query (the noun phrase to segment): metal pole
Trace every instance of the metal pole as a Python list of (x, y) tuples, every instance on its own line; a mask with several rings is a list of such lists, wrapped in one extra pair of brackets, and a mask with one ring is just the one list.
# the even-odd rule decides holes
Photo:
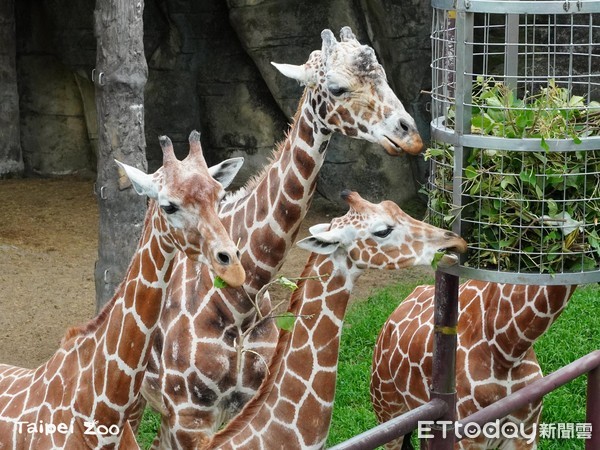
[[(434, 331), (432, 374), (431, 399), (439, 399), (447, 403), (447, 411), (439, 420), (450, 422), (444, 429), (438, 424), (432, 425), (432, 439), (422, 441), (422, 448), (428, 448), (438, 450), (452, 450), (454, 446), (454, 422), (456, 418), (456, 401), (455, 376), (458, 309), (458, 294), (459, 280), (458, 276), (448, 274), (440, 270), (436, 271), (435, 290)], [(445, 433), (450, 432), (450, 437)]]
[(447, 404), (441, 400), (437, 399), (433, 399), (428, 403), (379, 425), (331, 448), (328, 450), (370, 450), (382, 445), (408, 433), (418, 427), (419, 421), (426, 420), (436, 420), (444, 414), (447, 408)]
[(591, 424), (591, 429), (592, 435), (590, 439), (586, 441), (586, 450), (591, 450), (600, 449), (600, 365), (588, 373), (587, 398), (586, 421)]

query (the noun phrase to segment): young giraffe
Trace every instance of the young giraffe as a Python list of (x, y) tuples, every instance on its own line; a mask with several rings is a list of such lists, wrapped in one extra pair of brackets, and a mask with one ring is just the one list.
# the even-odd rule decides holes
[[(318, 172), (323, 164), (326, 149), (333, 132), (380, 143), (390, 154), (417, 153), (422, 149), (422, 143), (413, 120), (387, 84), (384, 72), (370, 47), (359, 44), (348, 27), (342, 29), (339, 43), (328, 29), (322, 33), (323, 43), (321, 51), (314, 51), (305, 65), (297, 66), (274, 64), (282, 73), (306, 85), (299, 107), (285, 141), (280, 144), (271, 164), (244, 188), (224, 200), (219, 213), (235, 242), (239, 242), (242, 261), (247, 273), (244, 289), (215, 289), (210, 275), (204, 270), (198, 274), (183, 258), (178, 262), (169, 289), (169, 300), (162, 316), (143, 390), (144, 396), (163, 417), (155, 448), (191, 448), (212, 434), (252, 397), (260, 385), (277, 340), (277, 331), (271, 320), (256, 328), (257, 313), (246, 291), (252, 296), (276, 274), (296, 237), (314, 194)], [(263, 316), (271, 310), (270, 302), (264, 300), (260, 306)]]
[[(564, 309), (576, 286), (536, 286), (501, 284), (478, 281), (468, 281), (460, 286), (456, 368), (457, 416), (462, 419), (542, 377), (542, 373), (533, 350), (533, 344), (551, 325)], [(385, 324), (378, 338), (373, 358), (371, 393), (373, 407), (381, 423), (428, 402), (432, 366), (434, 286), (420, 286), (400, 304)], [(536, 443), (528, 444), (526, 439), (487, 440), (483, 435), (477, 439), (463, 439), (456, 447), (466, 449), (527, 449), (536, 448)], [(531, 434), (533, 427), (537, 424), (541, 410), (541, 400), (509, 415), (505, 420), (524, 424), (527, 436)], [(390, 449), (399, 449), (403, 442), (401, 438), (385, 446)]]
[(292, 449), (323, 448), (328, 434), (335, 391), (339, 345), (344, 316), (352, 288), (365, 269), (401, 269), (409, 266), (430, 264), (436, 251), (440, 249), (466, 250), (466, 242), (455, 234), (418, 221), (405, 214), (397, 205), (389, 201), (373, 204), (363, 199), (356, 193), (346, 191), (342, 195), (351, 208), (345, 216), (311, 228), (311, 235), (297, 244), (312, 251), (302, 275), (299, 287), (292, 295), (288, 311), (297, 317), (292, 332), (280, 331), (276, 351), (269, 368), (268, 374), (256, 396), (248, 402), (240, 414), (236, 417), (203, 448), (210, 449), (240, 448), (273, 450), (279, 448)]
[(138, 248), (132, 259), (125, 278), (112, 299), (95, 318), (85, 325), (68, 331), (54, 355), (44, 364), (33, 370), (0, 365), (0, 448), (29, 449), (136, 448), (135, 440), (127, 421), (139, 393), (150, 351), (153, 332), (158, 322), (167, 284), (170, 278), (175, 254), (180, 251), (192, 260), (207, 263), (228, 283), (239, 286), (244, 282), (245, 274), (237, 255), (237, 250), (218, 218), (216, 208), (219, 200), (224, 194), (223, 186), (215, 178), (229, 184), (241, 166), (241, 158), (224, 162), (208, 170), (201, 151), (198, 133), (191, 133), (189, 155), (182, 163), (176, 159), (171, 142), (167, 137), (160, 138), (164, 154), (164, 166), (151, 176), (119, 162), (136, 191), (151, 198)]

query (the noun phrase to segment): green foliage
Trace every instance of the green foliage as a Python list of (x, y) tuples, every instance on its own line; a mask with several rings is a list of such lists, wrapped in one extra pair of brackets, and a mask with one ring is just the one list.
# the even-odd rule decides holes
[(281, 329), (286, 331), (291, 332), (293, 328), (297, 318), (297, 316), (290, 312), (286, 312), (276, 317), (276, 326)]
[(145, 450), (149, 449), (151, 446), (153, 441), (157, 434), (160, 427), (160, 423), (161, 419), (159, 414), (147, 408), (144, 412), (137, 436), (137, 440), (141, 448)]
[[(470, 238), (481, 250), (470, 253), (467, 264), (475, 267), (525, 272), (548, 273), (576, 272), (596, 269), (600, 260), (600, 242), (597, 225), (600, 217), (600, 151), (581, 150), (564, 152), (551, 151), (547, 139), (569, 139), (575, 147), (583, 137), (597, 135), (600, 130), (600, 104), (596, 102), (584, 103), (583, 97), (572, 95), (566, 89), (557, 87), (552, 80), (538, 95), (520, 99), (503, 84), (479, 79), (473, 94), (471, 133), (506, 138), (540, 138), (540, 150), (533, 152), (485, 149), (470, 149), (464, 162), (461, 189), (464, 196), (462, 213)], [(430, 191), (430, 219), (433, 224), (447, 227), (455, 218), (456, 207), (452, 203), (452, 192), (454, 148), (447, 143), (427, 150), (427, 156), (436, 162), (433, 183), (437, 188)], [(450, 111), (447, 125), (453, 127), (454, 113)]]
[(214, 286), (215, 287), (219, 289), (228, 287), (228, 285), (219, 275), (215, 276), (213, 284)]

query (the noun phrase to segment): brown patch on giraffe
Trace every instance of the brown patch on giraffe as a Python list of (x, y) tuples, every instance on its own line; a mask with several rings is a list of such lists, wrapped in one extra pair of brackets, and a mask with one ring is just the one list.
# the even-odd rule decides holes
[[(130, 376), (120, 369), (118, 363), (112, 360), (108, 362), (108, 371), (109, 377), (115, 377), (107, 383), (106, 395), (111, 402), (118, 405), (123, 406), (129, 401), (129, 387), (133, 381), (131, 376)], [(137, 367), (137, 360), (135, 365), (129, 365), (129, 367)]]
[(336, 111), (339, 115), (342, 121), (346, 124), (350, 125), (354, 125), (355, 121), (352, 115), (348, 109), (341, 106), (339, 106), (336, 110)]
[[(260, 445), (253, 446), (244, 442), (243, 448), (264, 448), (270, 449), (285, 448), (295, 449), (293, 448), (303, 448), (297, 437), (293, 429), (288, 428), (276, 422), (272, 422), (268, 425), (271, 432), (268, 436), (261, 435), (262, 440), (264, 443), (264, 447)], [(261, 442), (257, 437), (257, 444)], [(282, 447), (282, 443), (286, 443), (284, 447)]]
[(312, 127), (307, 121), (304, 117), (301, 117), (298, 123), (298, 136), (311, 147), (314, 145), (314, 137), (312, 131)]
[(6, 405), (3, 410), (3, 415), (9, 417), (15, 418), (20, 417), (24, 409), (26, 397), (28, 393), (27, 391), (22, 391), (14, 396)]
[(108, 427), (112, 425), (119, 425), (120, 421), (120, 414), (115, 410), (105, 403), (101, 401), (97, 404), (95, 416), (102, 418), (102, 424)]
[(340, 117), (339, 118), (338, 114), (332, 114), (327, 121), (334, 129), (338, 129), (342, 123)]
[[(215, 392), (204, 383), (200, 378), (196, 372), (191, 372), (187, 379), (187, 384), (189, 388), (190, 396), (192, 402), (199, 405), (203, 405), (212, 404), (216, 401), (217, 397)], [(194, 409), (191, 409), (191, 417), (194, 417)], [(184, 395), (180, 391), (179, 396)]]
[[(292, 344), (293, 347), (297, 348), (302, 347), (307, 344), (309, 340), (309, 336), (306, 327), (302, 326), (298, 326), (294, 328)], [(299, 318), (295, 320), (303, 320), (305, 319)]]
[(290, 361), (286, 362), (287, 367), (295, 373), (299, 377), (304, 379), (304, 376), (306, 376), (307, 368), (314, 364), (314, 360), (312, 352), (309, 346), (304, 348), (294, 350), (295, 357)]
[(302, 212), (301, 208), (298, 205), (284, 201), (274, 209), (273, 213), (273, 217), (278, 223), (281, 227), (284, 232), (290, 231), (293, 223), (297, 223), (297, 222), (301, 216)]
[[(97, 356), (96, 356), (93, 367), (93, 378), (94, 394), (98, 397), (103, 394), (106, 381), (106, 377), (105, 366), (106, 362)], [(89, 403), (88, 401), (84, 403)]]
[(165, 377), (165, 385), (166, 383), (165, 391), (169, 396), (172, 401), (177, 400), (178, 404), (187, 401), (187, 395), (185, 395), (186, 384), (186, 380), (182, 376), (172, 373), (168, 373)]
[(280, 390), (280, 395), (293, 403), (298, 404), (301, 400), (306, 390), (306, 386), (299, 380), (295, 378), (290, 378), (285, 380), (287, 381), (281, 385)]
[[(327, 366), (333, 365), (334, 361), (328, 360), (326, 359), (332, 355), (329, 352), (333, 350), (329, 347), (334, 343), (334, 350), (337, 350), (337, 339), (338, 327), (329, 317), (325, 316), (318, 321), (317, 327), (313, 333), (313, 346), (320, 351), (318, 351), (317, 356), (320, 365)], [(321, 360), (325, 357), (325, 361)]]
[(141, 275), (146, 282), (151, 283), (156, 283), (158, 280), (158, 275), (156, 271), (156, 266), (154, 265), (150, 250), (146, 248), (142, 253), (142, 258), (145, 262), (141, 268)]
[(492, 354), (484, 348), (484, 344), (470, 349), (467, 355), (467, 362), (471, 378), (475, 381), (481, 381), (489, 379), (492, 375), (491, 365), (492, 367)]
[[(111, 330), (111, 332), (107, 332), (104, 337), (105, 339), (107, 351), (111, 354), (116, 353), (119, 342), (120, 333), (121, 329), (117, 330)], [(109, 316), (109, 320), (116, 320), (114, 323), (123, 324), (123, 311), (121, 307), (112, 309)], [(93, 348), (92, 353), (94, 349)]]
[(292, 423), (296, 413), (296, 407), (297, 403), (291, 402), (284, 398), (279, 398), (275, 406), (276, 414), (277, 419), (283, 421), (287, 423)]
[(344, 133), (344, 134), (350, 137), (356, 137), (358, 134), (356, 128), (352, 128), (345, 126), (343, 127)]
[(305, 400), (300, 406), (298, 415), (306, 420), (297, 421), (298, 430), (302, 436), (304, 441), (308, 446), (316, 444), (314, 440), (316, 438), (320, 438), (320, 435), (315, 436), (314, 429), (323, 429), (325, 424), (330, 424), (331, 416), (329, 409), (324, 407), (314, 396), (313, 394), (309, 394)]
[(416, 396), (419, 398), (427, 398), (428, 394), (428, 390), (422, 377), (419, 370), (411, 366), (408, 379), (408, 385), (410, 386), (410, 390), (411, 394)]
[(107, 333), (110, 335), (112, 331), (123, 336), (127, 336), (120, 339), (118, 351), (118, 356), (130, 367), (138, 367), (141, 352), (146, 343), (147, 337), (146, 333), (141, 330), (132, 314), (129, 313), (124, 316), (122, 328), (118, 332), (115, 330), (111, 330)]
[(63, 403), (65, 394), (64, 386), (64, 380), (57, 376), (54, 376), (48, 384), (45, 398), (45, 402), (54, 405), (59, 405)]
[[(282, 238), (271, 236), (271, 232), (268, 225), (261, 228), (257, 228), (250, 236), (251, 245), (250, 246), (252, 254), (261, 262), (271, 267), (276, 265), (282, 258), (286, 248), (286, 243)], [(263, 234), (272, 238), (268, 240), (262, 238)]]
[[(294, 161), (300, 173), (305, 180), (309, 178), (314, 172), (315, 168), (315, 162), (313, 158), (305, 151), (297, 148), (294, 153)], [(290, 193), (286, 188), (285, 193)], [(289, 187), (289, 184), (287, 184), (284, 186)], [(289, 180), (286, 182), (289, 183), (291, 181)]]
[(142, 296), (141, 298), (153, 299), (146, 302), (141, 309), (137, 308), (136, 311), (140, 318), (146, 328), (151, 328), (156, 322), (158, 317), (159, 317), (162, 305), (161, 304), (160, 297), (155, 299), (157, 288), (148, 287), (141, 283), (138, 284), (136, 292), (136, 296)]
[(327, 291), (331, 292), (332, 291), (336, 291), (343, 288), (345, 285), (345, 277), (338, 275), (331, 277), (328, 278), (327, 283)]
[(330, 386), (335, 386), (336, 380), (336, 372), (326, 371), (320, 371), (315, 375), (314, 380), (312, 387), (317, 396), (323, 401), (327, 401), (328, 402), (333, 401), (334, 393)]

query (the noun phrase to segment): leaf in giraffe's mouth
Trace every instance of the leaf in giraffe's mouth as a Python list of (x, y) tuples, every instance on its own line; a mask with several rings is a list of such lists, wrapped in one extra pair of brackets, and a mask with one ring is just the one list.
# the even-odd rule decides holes
[(458, 263), (458, 257), (453, 248), (449, 248), (445, 249), (439, 249), (435, 254), (431, 263), (431, 267), (435, 270), (438, 270), (439, 264), (443, 261), (443, 266), (450, 266)]

